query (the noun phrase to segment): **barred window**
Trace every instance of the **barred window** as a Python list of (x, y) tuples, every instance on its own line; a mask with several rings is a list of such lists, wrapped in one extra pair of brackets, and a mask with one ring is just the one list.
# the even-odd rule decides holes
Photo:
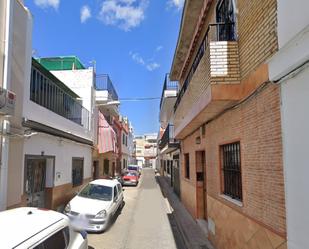
[(77, 186), (82, 185), (83, 181), (83, 177), (84, 159), (82, 158), (73, 158), (72, 161), (72, 181), (73, 187)]
[(237, 143), (232, 143), (220, 146), (221, 152), (221, 163), (222, 167), (223, 187), (223, 194), (227, 195), (234, 199), (242, 201), (242, 191), (241, 170), (240, 147), (240, 142), (235, 142)]
[(185, 153), (187, 154), (184, 154), (184, 158), (185, 174), (185, 178), (190, 179), (190, 166), (189, 153)]

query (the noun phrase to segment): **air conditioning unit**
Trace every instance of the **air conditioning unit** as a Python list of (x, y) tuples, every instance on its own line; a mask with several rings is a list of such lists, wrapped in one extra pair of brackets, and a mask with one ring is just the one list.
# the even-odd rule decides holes
[(14, 114), (16, 97), (15, 93), (12, 92), (6, 89), (4, 89), (0, 87), (0, 115), (12, 116)]

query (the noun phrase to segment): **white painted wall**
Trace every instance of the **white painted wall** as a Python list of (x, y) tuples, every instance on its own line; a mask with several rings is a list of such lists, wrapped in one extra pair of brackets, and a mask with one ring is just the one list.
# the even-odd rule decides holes
[(309, 171), (307, 160), (309, 144), (309, 118), (307, 111), (309, 104), (309, 34), (309, 17), (308, 13), (309, 5), (309, 1), (305, 0), (285, 1), (278, 1), (278, 34), (279, 50), (271, 59), (269, 63), (269, 76), (271, 81), (278, 81), (281, 86), (281, 101), (283, 148), (283, 158), (285, 182), (285, 191), (288, 249), (300, 249), (309, 248), (309, 241), (308, 230), (309, 218), (308, 214), (309, 206), (309, 194), (308, 196), (309, 183), (308, 179)]
[(286, 194), (287, 224), (288, 248), (293, 249), (300, 249), (309, 248), (309, 240), (308, 231), (309, 217), (308, 213), (309, 207), (309, 183), (308, 179), (309, 173), (308, 159), (309, 139), (309, 134), (308, 130), (309, 124), (309, 116), (307, 112), (309, 105), (309, 69), (307, 69), (288, 81), (282, 83), (282, 116), (284, 159), (285, 182)]
[[(22, 114), (24, 106), (24, 91), (30, 91), (31, 58), (32, 52), (32, 17), (30, 12), (17, 0), (13, 0), (12, 21), (12, 41), (10, 41), (10, 50), (7, 56), (11, 61), (11, 67), (9, 72), (10, 76), (9, 77), (10, 81), (8, 85), (12, 91), (16, 94), (15, 112), (14, 116), (10, 118), (11, 128), (11, 133), (22, 133), (21, 126)], [(21, 201), (21, 197), (23, 173), (23, 166), (22, 162), (23, 158), (23, 139), (16, 137), (10, 137), (8, 158), (7, 195), (7, 200), (6, 207), (19, 203)], [(24, 86), (26, 82), (28, 85)]]
[(93, 68), (88, 68), (90, 69), (70, 70), (65, 70), (49, 71), (53, 74), (65, 84), (78, 95), (81, 97), (83, 105), (87, 110), (92, 111), (93, 105), (94, 107), (95, 96), (95, 92), (93, 87), (94, 83), (94, 72)]
[(308, 9), (309, 9), (309, 0), (295, 0), (291, 1), (287, 0), (277, 0), (278, 8), (278, 30), (279, 48), (283, 47), (287, 42), (291, 39), (304, 28), (308, 25), (309, 21)]
[(55, 180), (54, 185), (57, 186), (73, 182), (72, 181), (72, 158), (75, 157), (84, 158), (84, 178), (88, 178), (91, 177), (92, 154), (92, 150), (90, 146), (81, 144), (65, 139), (58, 138), (50, 135), (40, 133), (24, 140), (24, 155), (41, 155), (43, 150), (45, 156), (55, 156), (55, 174), (60, 173), (60, 177), (58, 180), (55, 175)]

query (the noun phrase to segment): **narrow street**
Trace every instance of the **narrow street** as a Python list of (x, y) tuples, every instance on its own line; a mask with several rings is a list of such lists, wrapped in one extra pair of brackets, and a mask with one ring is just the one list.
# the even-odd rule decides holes
[(184, 248), (181, 237), (173, 219), (170, 207), (167, 201), (163, 196), (161, 192), (160, 187), (156, 181), (154, 171), (151, 169), (144, 169), (142, 175), (141, 180), (138, 187), (125, 187), (125, 205), (122, 210), (118, 212), (118, 216), (115, 219), (111, 227), (105, 232), (101, 234), (89, 234), (88, 237), (90, 248), (101, 249), (109, 248), (118, 249), (154, 249), (161, 248), (172, 249), (176, 248), (180, 249)]

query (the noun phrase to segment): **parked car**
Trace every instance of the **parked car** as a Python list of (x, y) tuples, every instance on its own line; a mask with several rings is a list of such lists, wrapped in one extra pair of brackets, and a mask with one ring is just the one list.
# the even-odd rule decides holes
[(114, 179), (99, 179), (91, 182), (84, 187), (66, 206), (64, 212), (71, 220), (74, 227), (78, 229), (83, 229), (87, 231), (96, 232), (101, 232), (105, 230), (108, 226), (109, 222), (118, 209), (123, 206), (123, 199), (124, 199), (122, 187), (118, 180)]
[(24, 248), (45, 249), (49, 248), (70, 249), (87, 249), (88, 247), (87, 233), (84, 231), (76, 232), (70, 225), (68, 217), (55, 211), (44, 209), (26, 207), (23, 207), (0, 212), (0, 220), (1, 248)]
[(139, 176), (137, 171), (129, 171), (125, 173), (124, 173), (122, 177), (122, 184), (125, 185), (132, 185), (137, 186), (139, 181)]

